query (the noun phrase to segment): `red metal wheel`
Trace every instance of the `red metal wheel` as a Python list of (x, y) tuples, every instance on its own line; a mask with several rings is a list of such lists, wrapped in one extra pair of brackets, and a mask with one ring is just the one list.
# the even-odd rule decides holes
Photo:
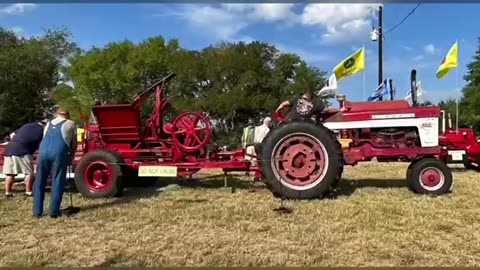
[(273, 152), (274, 159), (272, 162), (274, 166), (274, 173), (277, 178), (281, 179), (282, 184), (294, 190), (305, 190), (310, 189), (320, 183), (323, 179), (327, 171), (328, 165), (328, 155), (323, 143), (316, 138), (308, 134), (296, 133), (286, 137), (282, 140), (274, 147)]
[(197, 112), (184, 112), (177, 117), (174, 121), (172, 125), (172, 138), (174, 145), (183, 151), (188, 152), (192, 152), (197, 151), (203, 148), (208, 142), (210, 135), (210, 126), (209, 122), (206, 117), (202, 114)]
[(91, 189), (97, 191), (101, 191), (107, 189), (112, 183), (112, 170), (111, 165), (106, 162), (100, 161), (91, 162), (87, 167), (84, 172), (84, 181), (87, 186)]
[(425, 189), (429, 191), (434, 191), (438, 189), (443, 186), (445, 181), (445, 177), (443, 173), (439, 169), (435, 168), (424, 168), (420, 173), (420, 185)]

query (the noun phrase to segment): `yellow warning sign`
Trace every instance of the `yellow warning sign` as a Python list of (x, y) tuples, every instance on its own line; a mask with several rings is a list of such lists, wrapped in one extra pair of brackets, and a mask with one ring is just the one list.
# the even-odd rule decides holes
[(138, 175), (140, 177), (176, 177), (177, 175), (177, 167), (175, 166), (139, 166)]

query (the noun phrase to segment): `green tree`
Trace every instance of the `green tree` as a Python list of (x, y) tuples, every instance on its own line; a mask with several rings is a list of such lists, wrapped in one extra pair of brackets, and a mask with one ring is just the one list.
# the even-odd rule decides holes
[(54, 103), (51, 91), (57, 84), (60, 77), (59, 68), (64, 60), (77, 49), (76, 45), (69, 40), (70, 34), (63, 29), (46, 31), (41, 37), (24, 38), (16, 36), (12, 31), (0, 28), (0, 81), (0, 133), (4, 135), (18, 128), (25, 123), (45, 117), (52, 112)]
[[(152, 37), (139, 44), (126, 40), (119, 42), (111, 42), (103, 48), (94, 48), (77, 54), (70, 59), (68, 66), (64, 67), (65, 81), (69, 81), (73, 84), (73, 88), (64, 84), (60, 85), (55, 89), (54, 96), (57, 101), (75, 111), (79, 106), (85, 113), (90, 110), (96, 98), (105, 103), (129, 103), (136, 92), (146, 88), (154, 80), (166, 76), (169, 71), (167, 63), (169, 62), (170, 53), (179, 49), (177, 40), (172, 40), (166, 43), (162, 37)], [(72, 117), (79, 122), (79, 115), (75, 112)], [(146, 104), (146, 108), (152, 108), (152, 101)]]
[[(139, 43), (134, 43), (128, 40), (110, 43), (102, 48), (94, 48), (77, 54), (69, 60), (69, 65), (64, 68), (65, 80), (73, 83), (73, 88), (65, 83), (58, 86), (54, 92), (57, 102), (72, 109), (79, 107), (84, 111), (89, 111), (95, 98), (107, 103), (130, 103), (134, 94), (148, 86), (154, 80), (173, 72), (178, 75), (169, 84), (168, 96), (174, 108), (165, 120), (171, 120), (177, 112), (191, 110), (203, 112), (211, 121), (218, 135), (233, 134), (225, 140), (236, 142), (243, 124), (250, 118), (257, 120), (271, 113), (280, 102), (306, 90), (317, 91), (323, 86), (324, 74), (319, 69), (308, 66), (301, 58), (293, 54), (282, 54), (273, 46), (263, 42), (242, 43), (222, 43), (210, 46), (199, 51), (183, 49), (179, 45), (177, 40), (164, 41), (163, 37), (153, 37)], [(153, 108), (153, 98), (143, 106), (143, 119)]]
[(420, 103), (419, 105), (422, 106), (429, 106), (434, 105), (431, 101), (427, 100), (425, 101)]
[(467, 82), (466, 86), (462, 90), (463, 96), (459, 104), (459, 108), (461, 111), (459, 115), (459, 126), (473, 126), (476, 131), (480, 131), (480, 38), (478, 39), (479, 43), (472, 62), (467, 65), (467, 74), (463, 77)]
[[(454, 128), (456, 125), (456, 100), (454, 99), (447, 99), (438, 103), (438, 105), (441, 109), (445, 111), (445, 116), (447, 121), (446, 123), (448, 127), (448, 123), (449, 115), (451, 120), (452, 125), (449, 127)], [(463, 120), (464, 120), (462, 116), (460, 114), (459, 117), (459, 125), (460, 127)]]

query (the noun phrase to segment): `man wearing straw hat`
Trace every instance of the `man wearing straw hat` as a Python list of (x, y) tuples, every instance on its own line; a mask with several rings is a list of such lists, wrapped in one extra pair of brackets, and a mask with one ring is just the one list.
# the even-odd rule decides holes
[(52, 185), (49, 212), (50, 217), (55, 218), (61, 215), (60, 208), (66, 183), (66, 179), (67, 167), (73, 160), (77, 146), (76, 129), (76, 125), (73, 121), (69, 120), (70, 115), (68, 110), (61, 107), (57, 109), (56, 118), (51, 121), (46, 125), (43, 138), (40, 146), (37, 167), (37, 175), (33, 186), (34, 190), (33, 194), (34, 198), (33, 209), (33, 215), (36, 217), (41, 217), (43, 213), (43, 207), (46, 183), (48, 176), (52, 171)]

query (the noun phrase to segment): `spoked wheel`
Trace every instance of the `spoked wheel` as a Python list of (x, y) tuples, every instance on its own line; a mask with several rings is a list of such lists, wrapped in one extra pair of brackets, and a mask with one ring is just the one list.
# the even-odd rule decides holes
[(116, 196), (120, 194), (123, 188), (123, 160), (119, 154), (114, 151), (105, 149), (99, 149), (88, 153), (80, 160), (75, 169), (75, 185), (78, 191), (84, 196), (88, 198), (102, 198)]
[(203, 114), (196, 112), (186, 112), (181, 114), (174, 120), (172, 130), (172, 137), (174, 145), (180, 149), (186, 152), (193, 152), (197, 151), (201, 149), (207, 144), (210, 137), (210, 125), (208, 120)]
[(264, 159), (259, 160), (259, 166), (266, 181), (268, 186), (274, 195), (292, 199), (308, 199), (321, 198), (333, 190), (337, 185), (341, 177), (343, 170), (343, 159), (341, 147), (333, 134), (327, 128), (309, 121), (301, 121), (299, 122), (291, 122), (284, 124), (270, 131), (266, 138), (264, 139), (262, 152)]
[(423, 194), (430, 194), (437, 195), (444, 194), (450, 191), (453, 183), (451, 171), (443, 161), (433, 158), (424, 158), (412, 163), (407, 172), (407, 180), (410, 188), (415, 192)]

